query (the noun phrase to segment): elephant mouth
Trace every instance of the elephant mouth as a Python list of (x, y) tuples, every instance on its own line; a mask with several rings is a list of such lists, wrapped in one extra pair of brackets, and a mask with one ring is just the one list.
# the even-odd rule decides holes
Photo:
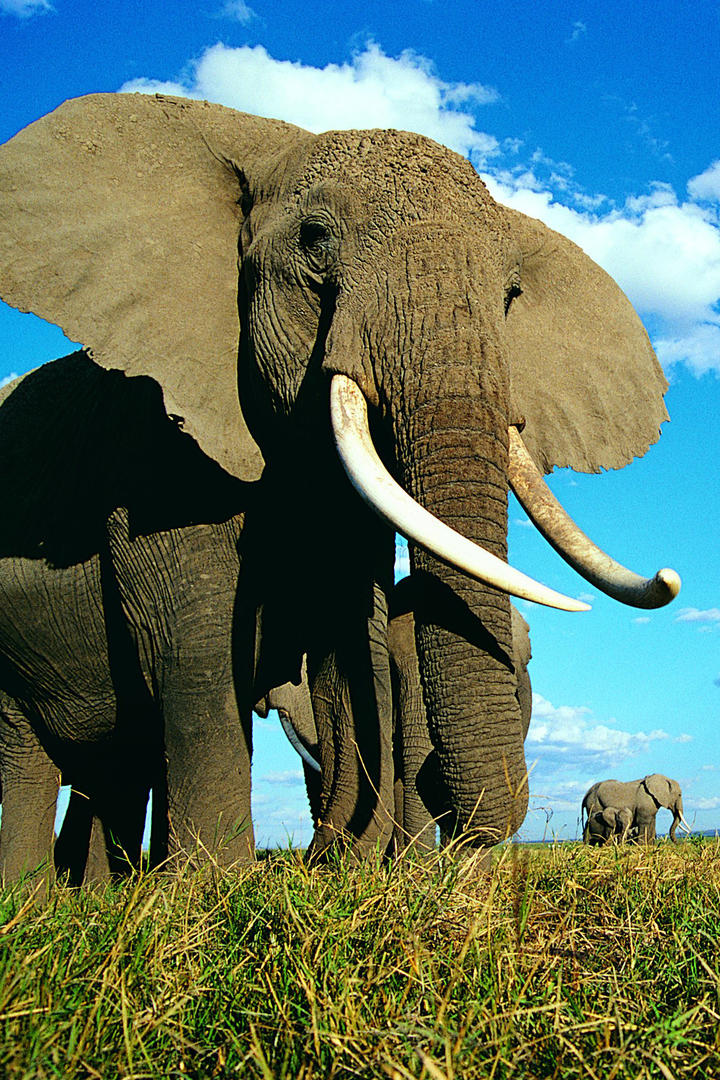
[[(335, 444), (345, 472), (361, 498), (384, 520), (401, 534), (441, 560), (471, 577), (512, 595), (547, 606), (569, 611), (589, 611), (589, 604), (565, 596), (532, 579), (440, 521), (403, 490), (385, 468), (373, 444), (369, 428), (366, 399), (357, 384), (347, 376), (337, 374), (332, 377), (330, 393), (330, 413)], [(591, 584), (614, 599), (631, 606), (650, 609), (665, 606), (678, 594), (681, 584), (679, 575), (673, 569), (663, 568), (652, 578), (644, 578), (622, 566), (593, 543), (572, 519), (550, 491), (527, 451), (517, 428), (510, 426), (508, 479), (518, 499), (533, 523), (564, 560)]]

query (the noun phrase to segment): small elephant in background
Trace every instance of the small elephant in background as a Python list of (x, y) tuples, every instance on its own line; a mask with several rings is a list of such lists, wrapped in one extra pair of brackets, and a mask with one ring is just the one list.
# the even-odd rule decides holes
[[(632, 813), (632, 825), (639, 841), (648, 843), (656, 839), (656, 815), (661, 806), (672, 811), (673, 819), (668, 835), (670, 840), (674, 842), (677, 828), (680, 822), (689, 833), (690, 829), (684, 818), (681, 789), (678, 782), (662, 774), (655, 773), (636, 780), (622, 782), (612, 779), (597, 782), (587, 792), (582, 803), (581, 815), (587, 815), (588, 824), (598, 814), (609, 808), (626, 809)], [(585, 840), (586, 825), (583, 835)]]
[(588, 818), (583, 833), (583, 841), (593, 846), (598, 846), (606, 844), (614, 839), (620, 842), (631, 839), (636, 831), (632, 828), (633, 814), (629, 807), (608, 807), (602, 810), (598, 811)]

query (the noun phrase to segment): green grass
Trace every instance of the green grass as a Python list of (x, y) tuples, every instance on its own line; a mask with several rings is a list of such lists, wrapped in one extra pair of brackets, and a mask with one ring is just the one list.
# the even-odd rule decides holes
[(146, 875), (102, 892), (76, 892), (57, 885), (45, 906), (24, 903), (18, 892), (0, 893), (0, 1077), (207, 1078), (441, 1078), (512, 1077), (667, 1078), (720, 1076), (720, 844), (710, 841), (593, 850), (573, 843), (542, 849), (502, 848), (491, 872), (481, 873), (465, 861), (354, 867), (342, 863), (309, 871), (295, 853), (279, 854), (239, 873), (212, 869), (169, 880)]

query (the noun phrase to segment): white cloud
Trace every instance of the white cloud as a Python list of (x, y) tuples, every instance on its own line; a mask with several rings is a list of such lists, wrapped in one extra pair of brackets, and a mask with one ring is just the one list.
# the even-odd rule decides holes
[(681, 744), (688, 743), (693, 741), (693, 737), (686, 733), (684, 733), (674, 739), (674, 742)]
[(704, 172), (691, 179), (687, 185), (688, 191), (692, 198), (702, 201), (720, 202), (720, 159), (710, 165)]
[(290, 769), (282, 771), (266, 773), (256, 778), (258, 783), (265, 783), (271, 785), (289, 785), (293, 786), (299, 784), (304, 786), (304, 775), (301, 769)]
[(643, 625), (647, 624), (651, 622), (651, 618), (648, 616), (638, 616), (640, 617), (632, 618), (631, 622), (636, 625)]
[(497, 139), (476, 129), (474, 115), (458, 106), (477, 106), (497, 100), (497, 92), (478, 83), (443, 82), (428, 59), (407, 50), (395, 58), (387, 56), (377, 44), (370, 42), (362, 52), (355, 53), (349, 62), (317, 68), (297, 62), (272, 58), (263, 46), (231, 48), (220, 43), (206, 50), (192, 68), (192, 77), (185, 82), (171, 83), (139, 78), (122, 86), (123, 91), (161, 92), (208, 99), (247, 112), (279, 118), (316, 132), (347, 128), (391, 127), (416, 131), (439, 141), (478, 162), (497, 152)]
[(573, 23), (571, 32), (567, 42), (571, 43), (579, 40), (583, 37), (587, 35), (587, 25), (581, 21), (577, 21)]
[(674, 336), (665, 336), (657, 338), (654, 343), (658, 357), (664, 368), (668, 371), (675, 364), (684, 363), (698, 376), (711, 371), (720, 372), (720, 321), (714, 323), (710, 322), (701, 322)]
[(706, 810), (712, 810), (720, 808), (720, 796), (716, 796), (714, 797), (706, 797), (696, 798), (691, 800), (692, 805), (691, 808), (699, 811)]
[(0, 13), (5, 13), (17, 16), (21, 18), (26, 18), (35, 15), (55, 10), (49, 0), (0, 0)]
[(15, 379), (19, 377), (17, 372), (12, 372), (7, 375), (3, 377), (0, 377), (0, 388), (1, 388), (7, 385)]
[(256, 14), (244, 0), (226, 0), (219, 14), (220, 17), (231, 19), (245, 25), (256, 18)]
[(593, 767), (616, 766), (626, 759), (647, 751), (653, 742), (669, 739), (668, 733), (660, 729), (630, 733), (600, 723), (594, 723), (591, 709), (583, 706), (555, 706), (540, 695), (533, 692), (533, 707), (532, 718), (526, 742), (526, 755), (529, 761), (535, 755), (541, 757), (547, 768), (547, 758), (551, 757), (558, 762), (571, 761), (574, 767), (588, 766), (592, 762)]
[(675, 622), (708, 623), (713, 624), (720, 623), (720, 609), (716, 608), (712, 608), (703, 610), (692, 607), (681, 608), (675, 618)]

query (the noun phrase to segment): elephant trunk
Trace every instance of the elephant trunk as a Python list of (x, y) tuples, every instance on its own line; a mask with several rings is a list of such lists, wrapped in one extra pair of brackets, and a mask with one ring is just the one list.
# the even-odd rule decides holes
[[(423, 581), (423, 600), (415, 613), (418, 657), (433, 742), (457, 828), (472, 827), (481, 843), (494, 843), (513, 833), (526, 815), (527, 791), (521, 720), (516, 695), (509, 600), (505, 594), (461, 574), (415, 546), (411, 548), (412, 574)], [(434, 417), (432, 432), (418, 433), (423, 442), (429, 435), (439, 448), (415, 463), (406, 479), (414, 496), (440, 517), (472, 534), (474, 539), (502, 558), (505, 552), (506, 502), (503, 441), (493, 433), (477, 438), (458, 433), (465, 425), (451, 419), (461, 400), (452, 398), (446, 418)], [(441, 461), (449, 452), (461, 472), (448, 486)], [(463, 409), (473, 405), (466, 400)]]
[(682, 797), (678, 796), (677, 800), (671, 808), (673, 812), (673, 820), (668, 833), (668, 838), (674, 843), (676, 839), (676, 832), (679, 824), (682, 823), (689, 833), (690, 830), (686, 823), (684, 818)]
[[(403, 256), (408, 277), (394, 283), (392, 294), (402, 306), (404, 321), (391, 327), (406, 360), (399, 372), (387, 365), (398, 385), (381, 387), (391, 422), (399, 483), (427, 510), (499, 559), (507, 562), (508, 374), (503, 350), (495, 328), (497, 320), (481, 290), (477, 266), (464, 243), (446, 232), (417, 242)], [(507, 594), (470, 577), (413, 544), (411, 548), (412, 571), (421, 600), (415, 612), (418, 659), (430, 728), (453, 830), (471, 829), (474, 842), (492, 844), (516, 831), (527, 808), (527, 780), (513, 656), (510, 603)], [(437, 277), (422, 271), (438, 264), (436, 249), (429, 258), (425, 246), (441, 241), (446, 270), (439, 302)]]

